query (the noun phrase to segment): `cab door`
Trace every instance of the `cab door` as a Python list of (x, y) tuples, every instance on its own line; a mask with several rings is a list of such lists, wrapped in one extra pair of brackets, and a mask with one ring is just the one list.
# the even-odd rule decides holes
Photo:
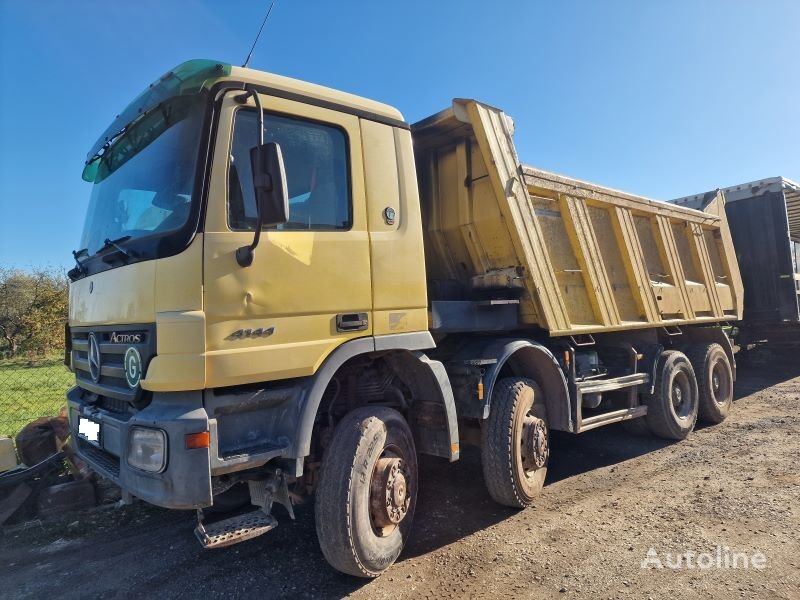
[(229, 92), (222, 102), (214, 151), (204, 236), (204, 308), (207, 324), (206, 387), (215, 387), (311, 375), (333, 349), (349, 339), (372, 335), (371, 273), (359, 119), (355, 116), (293, 100), (261, 95), (260, 99), (264, 112), (264, 141), (280, 143), (285, 164), (290, 206), (288, 223), (263, 230), (251, 267), (240, 267), (235, 258), (236, 249), (252, 242), (256, 216), (256, 210), (249, 157), (250, 148), (258, 144), (258, 117), (252, 96), (244, 103), (238, 100), (245, 92)]

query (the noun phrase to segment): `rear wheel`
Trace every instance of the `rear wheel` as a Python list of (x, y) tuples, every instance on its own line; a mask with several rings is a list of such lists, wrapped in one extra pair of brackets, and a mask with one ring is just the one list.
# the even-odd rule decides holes
[(522, 508), (529, 506), (541, 491), (546, 476), (549, 457), (549, 434), (544, 397), (539, 387), (533, 380), (522, 378), (506, 378), (498, 381), (493, 390), (490, 414), (482, 430), (482, 464), (485, 482), (489, 493), (496, 502), (508, 506)]
[(328, 562), (339, 571), (361, 577), (376, 577), (395, 562), (409, 537), (415, 509), (417, 485), (417, 459), (412, 434), (403, 416), (395, 410), (385, 407), (360, 407), (345, 416), (335, 429), (332, 441), (325, 454), (315, 501), (316, 530), (322, 551)]
[(662, 438), (680, 440), (688, 436), (696, 424), (699, 402), (697, 381), (690, 361), (682, 352), (672, 350), (661, 353), (657, 367), (654, 393), (646, 399), (648, 410), (645, 418), (648, 426), (654, 434)]
[(712, 343), (689, 348), (688, 356), (697, 376), (699, 395), (699, 413), (698, 418), (702, 421), (715, 424), (723, 421), (728, 415), (731, 409), (733, 400), (733, 372), (728, 356), (720, 344)]

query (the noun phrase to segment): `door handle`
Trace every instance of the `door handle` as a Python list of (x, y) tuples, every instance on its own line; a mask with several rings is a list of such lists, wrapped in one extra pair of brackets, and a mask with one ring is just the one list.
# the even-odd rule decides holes
[(367, 313), (341, 313), (336, 315), (336, 323), (337, 331), (360, 331), (368, 329), (368, 317)]

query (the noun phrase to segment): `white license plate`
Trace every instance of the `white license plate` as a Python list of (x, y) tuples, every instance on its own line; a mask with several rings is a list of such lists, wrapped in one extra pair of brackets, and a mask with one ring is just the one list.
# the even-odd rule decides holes
[(93, 443), (98, 444), (99, 442), (100, 424), (81, 417), (79, 417), (78, 432), (80, 436)]

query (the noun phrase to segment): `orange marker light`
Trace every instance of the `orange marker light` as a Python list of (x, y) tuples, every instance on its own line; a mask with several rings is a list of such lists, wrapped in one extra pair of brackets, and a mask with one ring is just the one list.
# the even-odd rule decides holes
[(206, 431), (186, 435), (185, 438), (186, 449), (191, 449), (206, 448), (210, 447), (210, 432)]

